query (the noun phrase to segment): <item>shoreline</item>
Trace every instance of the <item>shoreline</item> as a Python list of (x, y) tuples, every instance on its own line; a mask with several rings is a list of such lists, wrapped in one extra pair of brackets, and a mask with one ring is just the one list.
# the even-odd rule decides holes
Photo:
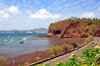
[[(8, 66), (11, 66), (12, 64), (12, 61), (15, 60), (15, 66), (18, 66), (20, 64), (24, 64), (24, 62), (28, 62), (33, 63), (37, 61), (37, 60), (34, 59), (39, 56), (39, 58), (40, 56), (42, 61), (46, 56), (46, 53), (48, 53), (47, 58), (48, 58), (53, 54), (49, 52), (49, 49), (46, 49), (42, 51), (40, 50), (41, 51), (36, 51), (32, 53), (22, 55), (12, 58), (10, 58), (7, 60), (11, 62)], [(63, 45), (61, 44), (66, 43), (70, 46), (71, 46), (71, 43), (74, 42), (78, 43), (78, 45), (84, 42), (85, 38), (57, 38), (49, 37), (41, 36), (43, 37), (37, 36), (31, 36), (31, 38), (43, 38), (57, 40), (64, 40), (65, 42), (57, 44), (58, 45)], [(60, 53), (64, 53), (64, 51), (60, 51), (62, 52), (58, 52)], [(70, 48), (68, 51), (69, 51), (72, 49)]]

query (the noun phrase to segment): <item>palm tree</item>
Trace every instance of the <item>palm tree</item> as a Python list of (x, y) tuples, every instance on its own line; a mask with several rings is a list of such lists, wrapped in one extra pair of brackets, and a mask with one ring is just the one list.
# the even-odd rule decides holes
[(89, 60), (89, 49), (85, 49), (85, 51), (84, 49), (82, 54), (86, 56), (86, 58), (87, 56)]

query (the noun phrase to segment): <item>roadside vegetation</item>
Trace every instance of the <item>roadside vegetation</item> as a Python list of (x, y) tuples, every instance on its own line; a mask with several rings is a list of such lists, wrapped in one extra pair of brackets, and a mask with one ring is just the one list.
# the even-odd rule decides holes
[(0, 57), (0, 66), (4, 66), (9, 64), (11, 62), (6, 61), (8, 60), (3, 57)]
[[(56, 63), (56, 65), (54, 66), (100, 66), (100, 48), (94, 48), (94, 46), (89, 47), (88, 49), (84, 49), (82, 53), (82, 56), (79, 58), (75, 57), (75, 56), (71, 58), (65, 63), (59, 63), (61, 62)], [(33, 65), (36, 66), (52, 66), (50, 65)]]

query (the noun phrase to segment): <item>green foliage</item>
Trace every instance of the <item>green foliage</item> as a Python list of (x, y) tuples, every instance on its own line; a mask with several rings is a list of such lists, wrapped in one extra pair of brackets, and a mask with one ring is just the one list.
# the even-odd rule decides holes
[[(87, 49), (85, 49), (83, 50), (81, 58), (77, 59), (76, 57), (68, 60), (66, 63), (61, 63), (59, 62), (54, 65), (57, 66), (100, 66), (100, 49), (98, 48), (94, 48), (94, 46), (92, 46)], [(37, 66), (51, 66), (49, 65), (34, 65)]]
[(52, 23), (51, 23), (50, 26), (54, 24)]
[(0, 57), (0, 66), (4, 66), (8, 64), (10, 63), (7, 61), (8, 60), (3, 57)]
[(41, 37), (45, 35), (39, 35)]
[(53, 46), (51, 45), (49, 52), (54, 53), (56, 56), (57, 52), (58, 51), (60, 50), (60, 46), (59, 45), (55, 46)]
[(47, 60), (47, 57), (45, 57), (44, 60)]
[(76, 31), (75, 30), (75, 28), (72, 28), (72, 32)]
[(99, 48), (100, 47), (100, 43), (98, 43)]
[(88, 42), (93, 39), (93, 36), (92, 35), (88, 36), (85, 40), (87, 42)]
[(74, 48), (78, 47), (76, 46), (78, 45), (74, 42), (72, 42), (73, 49)]
[(69, 46), (69, 44), (68, 46), (65, 42), (62, 46), (61, 44), (61, 50), (64, 50), (65, 52), (66, 54)]
[(71, 21), (69, 21), (68, 24), (71, 24)]
[(54, 54), (52, 55), (51, 56), (51, 57), (55, 57), (57, 55)]
[(30, 64), (30, 62), (26, 62), (23, 64), (28, 65)]
[(25, 62), (25, 63), (21, 65), (17, 65), (20, 66), (27, 66), (31, 63), (29, 62)]
[(63, 25), (63, 23), (60, 24)]
[(41, 59), (41, 57), (37, 57), (34, 59), (39, 60)]

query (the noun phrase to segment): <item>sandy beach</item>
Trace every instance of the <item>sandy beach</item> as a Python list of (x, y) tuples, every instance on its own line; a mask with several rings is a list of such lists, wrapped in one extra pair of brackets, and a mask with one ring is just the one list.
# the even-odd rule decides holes
[[(20, 64), (25, 64), (23, 63), (28, 62), (33, 63), (38, 61), (34, 59), (37, 57), (41, 57), (40, 61), (41, 60), (43, 60), (46, 56), (46, 52), (47, 54), (47, 58), (48, 58), (53, 54), (49, 52), (49, 49), (47, 49), (43, 51), (37, 51), (33, 53), (21, 55), (13, 58), (8, 58), (8, 61), (10, 61), (10, 64), (6, 66), (12, 66), (12, 61), (15, 60), (15, 65), (13, 66), (18, 66)], [(65, 41), (62, 43), (56, 44), (59, 45), (63, 45), (61, 44), (66, 43), (71, 47), (71, 43), (74, 42), (75, 42), (79, 45), (77, 46), (81, 46), (85, 39), (86, 38), (56, 38), (50, 37), (40, 36), (42, 37), (38, 36), (31, 36), (31, 38), (41, 38), (52, 39)], [(60, 52), (62, 51), (58, 52), (59, 53), (64, 53), (64, 51)], [(71, 49), (70, 47), (68, 51), (72, 50), (72, 47)]]

